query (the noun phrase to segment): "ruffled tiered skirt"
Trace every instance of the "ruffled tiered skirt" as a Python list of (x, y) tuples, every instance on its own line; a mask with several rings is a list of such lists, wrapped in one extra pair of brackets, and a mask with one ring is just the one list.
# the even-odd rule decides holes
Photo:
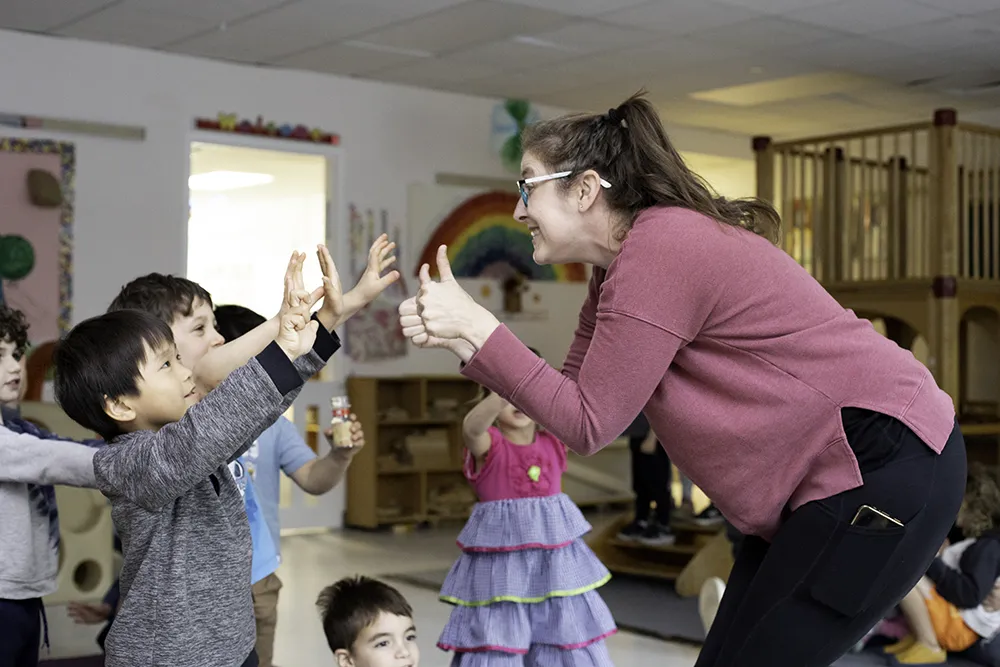
[(575, 505), (564, 493), (551, 496), (483, 502), (477, 505), (457, 541), (463, 552), (448, 574), (441, 591), (441, 599), (455, 607), (437, 645), (455, 653), (452, 666), (471, 667), (509, 667), (535, 665), (550, 667), (612, 667), (604, 639), (616, 631), (614, 620), (597, 590), (611, 578), (609, 572), (580, 538), (592, 528)]

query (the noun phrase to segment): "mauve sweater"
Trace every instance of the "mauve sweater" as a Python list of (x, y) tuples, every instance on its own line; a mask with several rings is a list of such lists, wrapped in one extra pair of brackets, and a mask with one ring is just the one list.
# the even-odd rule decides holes
[(561, 372), (544, 363), (502, 324), (463, 368), (463, 374), (508, 399), (579, 454), (590, 455), (617, 438), (642, 410), (672, 461), (700, 487), (740, 532), (770, 539), (780, 524), (783, 511), (861, 486), (862, 477), (844, 432), (839, 410), (845, 407), (867, 408), (899, 419), (939, 454), (955, 425), (954, 404), (919, 361), (838, 303), (787, 254), (763, 238), (684, 209), (659, 207), (643, 210), (608, 269), (595, 268), (574, 339)]

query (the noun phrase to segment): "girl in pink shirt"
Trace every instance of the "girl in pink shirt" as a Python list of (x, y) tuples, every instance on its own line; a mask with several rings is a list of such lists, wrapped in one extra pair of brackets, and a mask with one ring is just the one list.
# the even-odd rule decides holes
[(454, 281), (444, 247), (438, 254), (439, 282), (423, 268), (419, 294), (400, 308), (402, 331), (418, 345), (450, 349), (466, 363), (462, 372), (512, 403), (580, 454), (591, 454), (612, 441), (642, 411), (674, 464), (704, 490), (745, 539), (696, 667), (824, 667), (849, 650), (923, 575), (954, 522), (967, 481), (965, 453), (951, 398), (939, 389), (926, 366), (835, 301), (803, 268), (777, 246), (781, 222), (772, 206), (759, 200), (726, 200), (689, 171), (668, 139), (653, 105), (638, 95), (605, 114), (571, 115), (532, 125), (523, 132), (521, 198), (513, 214), (531, 230), (536, 263), (587, 262), (595, 267), (574, 340), (560, 373), (540, 360)]
[(565, 446), (551, 434), (537, 429), (535, 421), (495, 394), (489, 392), (464, 419), (465, 458), (464, 472), (480, 499), (457, 541), (463, 553), (451, 569), (441, 589), (441, 600), (456, 605), (437, 645), (444, 650), (455, 651), (454, 667), (499, 667), (523, 665), (612, 667), (604, 639), (617, 631), (611, 613), (597, 591), (611, 575), (581, 538), (592, 528), (575, 505), (561, 490), (561, 477), (566, 468)]

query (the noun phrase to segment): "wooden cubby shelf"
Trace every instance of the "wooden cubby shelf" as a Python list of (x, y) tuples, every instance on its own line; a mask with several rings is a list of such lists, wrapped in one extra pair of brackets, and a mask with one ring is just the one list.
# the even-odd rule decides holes
[(356, 456), (347, 474), (347, 502), (345, 522), (347, 526), (367, 528), (467, 518), (476, 498), (462, 473), (462, 450), (461, 421), (470, 403), (478, 393), (478, 384), (459, 376), (409, 376), (385, 378), (355, 376), (348, 379), (348, 392), (353, 410), (364, 427), (367, 445)]

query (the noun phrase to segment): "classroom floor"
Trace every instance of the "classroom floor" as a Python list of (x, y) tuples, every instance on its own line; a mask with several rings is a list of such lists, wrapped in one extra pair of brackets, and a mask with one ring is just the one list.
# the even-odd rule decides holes
[[(279, 667), (326, 667), (333, 664), (314, 605), (317, 594), (325, 586), (344, 576), (358, 574), (376, 576), (420, 572), (448, 567), (459, 554), (454, 540), (460, 527), (453, 526), (439, 529), (400, 534), (352, 531), (288, 536), (282, 539), (282, 565), (278, 573), (284, 584), (280, 597), (275, 663)], [(607, 640), (615, 664), (633, 667), (692, 667), (698, 652), (692, 647), (621, 632)], [(448, 618), (450, 607), (438, 601), (436, 593), (423, 588), (392, 582), (407, 598), (413, 607), (418, 628), (422, 667), (448, 667), (451, 655), (436, 649), (435, 643)], [(72, 625), (63, 607), (53, 606), (48, 611), (54, 658), (91, 653), (97, 629)], [(588, 517), (596, 528), (602, 520), (598, 517)]]

